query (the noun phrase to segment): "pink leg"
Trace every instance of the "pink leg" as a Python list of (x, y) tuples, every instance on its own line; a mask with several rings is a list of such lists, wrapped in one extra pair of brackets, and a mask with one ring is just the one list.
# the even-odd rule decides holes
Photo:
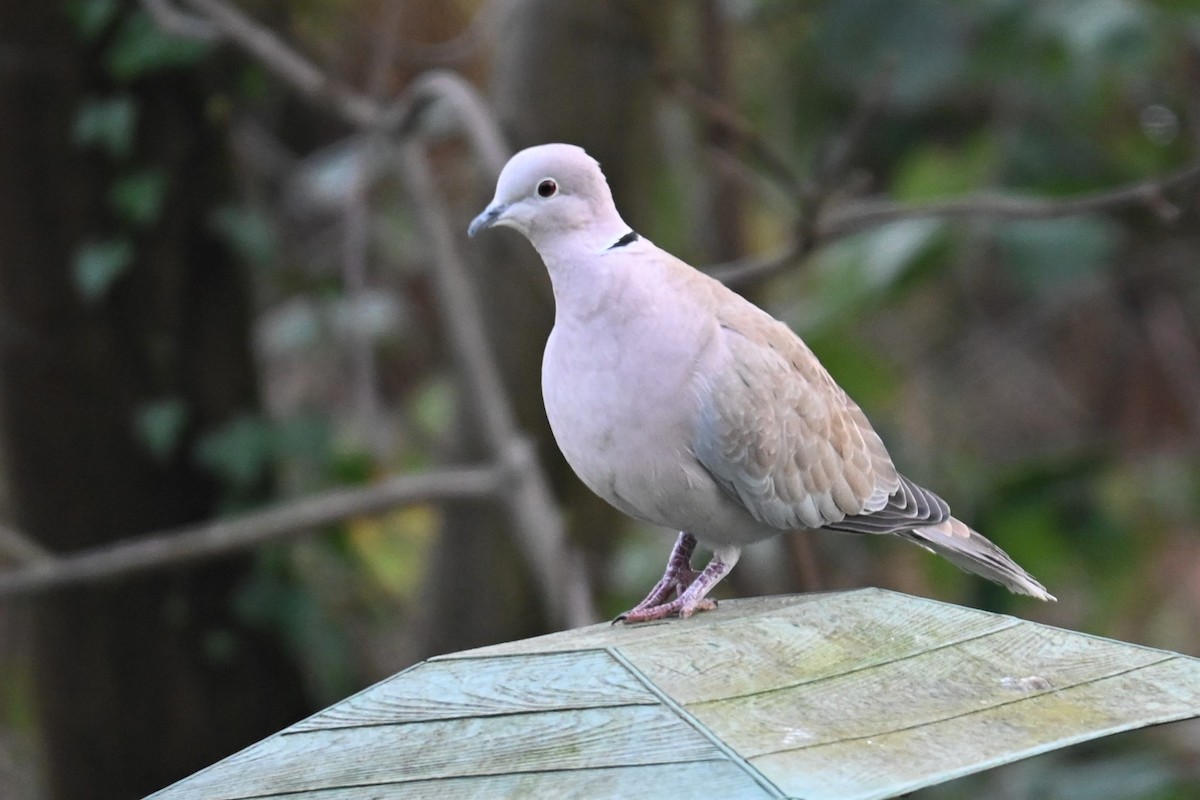
[[(712, 559), (703, 571), (698, 573), (690, 567), (690, 559), (696, 545), (695, 537), (686, 532), (680, 532), (663, 577), (647, 597), (633, 609), (617, 617), (614, 621), (639, 622), (661, 619), (675, 615), (686, 618), (698, 611), (711, 610), (716, 607), (716, 602), (705, 597), (735, 565), (740, 555), (740, 548), (734, 547), (717, 548)], [(675, 599), (665, 603), (672, 593), (676, 594)]]
[[(661, 604), (672, 596), (679, 596), (693, 583), (700, 573), (691, 567), (691, 561), (697, 542), (692, 534), (680, 531), (670, 556), (663, 577), (643, 600), (631, 611), (638, 611)], [(623, 619), (623, 614), (619, 619)]]

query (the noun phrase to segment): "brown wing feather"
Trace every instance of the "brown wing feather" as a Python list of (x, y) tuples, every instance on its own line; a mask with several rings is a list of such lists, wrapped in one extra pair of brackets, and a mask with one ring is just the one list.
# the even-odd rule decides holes
[(706, 372), (698, 389), (701, 407), (694, 444), (695, 454), (708, 471), (760, 521), (784, 529), (823, 527), (849, 519), (852, 527), (880, 510), (937, 505), (900, 479), (883, 444), (860, 409), (835, 382), (804, 343), (784, 325), (749, 303), (724, 299), (717, 309), (720, 332), (716, 368)]

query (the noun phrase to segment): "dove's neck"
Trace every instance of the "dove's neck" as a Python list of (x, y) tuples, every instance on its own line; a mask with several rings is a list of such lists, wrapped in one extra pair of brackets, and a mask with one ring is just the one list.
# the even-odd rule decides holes
[(550, 269), (554, 269), (552, 262), (570, 261), (581, 256), (604, 252), (632, 230), (613, 208), (609, 213), (592, 217), (583, 225), (532, 231), (529, 238)]
[(551, 279), (558, 314), (589, 318), (605, 307), (612, 308), (613, 293), (622, 294), (622, 285), (628, 278), (628, 254), (645, 240), (629, 244), (630, 227), (614, 212), (612, 218), (556, 235), (539, 237), (533, 244), (543, 259)]

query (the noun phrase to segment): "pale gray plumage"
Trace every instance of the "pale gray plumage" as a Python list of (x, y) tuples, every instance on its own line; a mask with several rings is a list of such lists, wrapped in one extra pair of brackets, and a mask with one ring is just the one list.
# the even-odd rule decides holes
[[(945, 501), (899, 474), (882, 442), (862, 412), (790, 329), (729, 289), (634, 234), (619, 216), (599, 165), (577, 146), (549, 144), (520, 151), (503, 168), (493, 202), (471, 223), (470, 234), (494, 225), (516, 228), (530, 240), (550, 270), (557, 312), (543, 360), (543, 392), (549, 421), (563, 454), (584, 483), (619, 509), (639, 519), (683, 531), (663, 581), (628, 617), (637, 621), (712, 607), (703, 597), (736, 562), (741, 546), (785, 531), (807, 528), (900, 535), (1016, 592), (1047, 600), (1054, 598), (998, 547), (951, 516)], [(715, 559), (703, 573), (693, 572), (688, 563), (694, 543), (689, 534), (713, 547)]]

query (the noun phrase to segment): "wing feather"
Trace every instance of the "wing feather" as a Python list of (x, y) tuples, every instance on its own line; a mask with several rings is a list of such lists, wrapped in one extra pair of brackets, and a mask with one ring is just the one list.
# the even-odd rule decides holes
[(835, 382), (804, 343), (784, 325), (748, 303), (725, 302), (716, 309), (720, 327), (712, 369), (701, 370), (697, 389), (701, 406), (692, 449), (705, 468), (760, 521), (781, 529), (814, 528), (843, 523), (849, 527), (884, 528), (889, 523), (864, 521), (880, 512), (892, 517), (934, 507), (942, 501), (932, 500), (898, 475), (883, 444), (861, 410)]

